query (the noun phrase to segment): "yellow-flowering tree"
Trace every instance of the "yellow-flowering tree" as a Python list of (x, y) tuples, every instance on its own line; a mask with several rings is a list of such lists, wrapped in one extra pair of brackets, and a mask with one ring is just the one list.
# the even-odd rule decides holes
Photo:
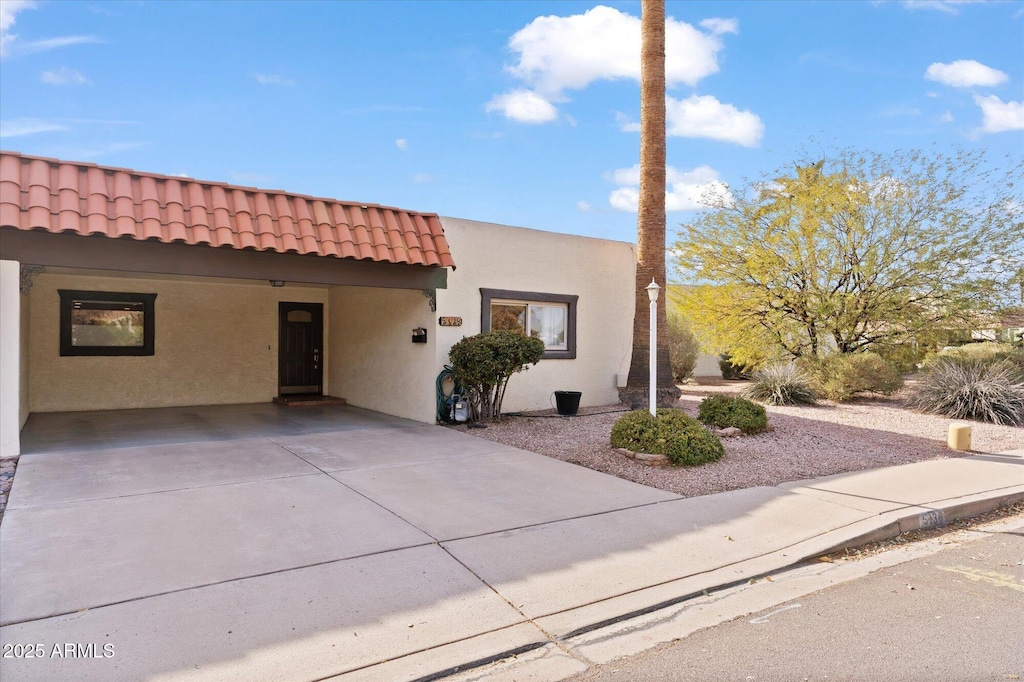
[(1015, 291), (1011, 283), (1024, 260), (1024, 197), (1018, 184), (1024, 177), (1024, 162), (1017, 160), (1008, 171), (996, 169), (981, 152), (962, 152), (952, 156), (911, 151), (888, 156), (843, 150), (817, 162), (799, 162), (792, 171), (779, 171), (730, 195), (709, 198), (710, 208), (682, 227), (674, 251), (682, 279), (691, 284), (679, 290), (678, 302), (706, 348), (728, 350), (736, 363), (754, 367), (768, 360), (856, 352), (884, 345), (898, 344), (936, 330), (971, 328), (984, 316), (995, 312)]

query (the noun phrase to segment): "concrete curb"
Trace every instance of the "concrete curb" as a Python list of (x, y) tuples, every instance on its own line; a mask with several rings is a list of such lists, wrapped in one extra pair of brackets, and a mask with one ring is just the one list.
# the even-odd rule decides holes
[[(805, 556), (802, 561), (892, 538), (904, 533), (918, 530), (943, 527), (958, 520), (972, 517), (1003, 507), (1024, 501), (1024, 485), (1008, 487), (998, 494), (985, 493), (956, 498), (926, 505), (913, 506), (881, 514), (865, 521), (878, 521), (881, 525), (872, 530), (836, 543), (822, 550)], [(828, 534), (841, 532), (843, 528)]]
[[(517, 630), (516, 646), (502, 651), (489, 650), (486, 656), (455, 660), (457, 656), (481, 651), (468, 641), (447, 645), (368, 668), (355, 675), (343, 675), (342, 679), (406, 679), (412, 682), (473, 680), (485, 677), (489, 680), (562, 679), (586, 670), (590, 666), (571, 652), (585, 634), (592, 638), (601, 631), (637, 619), (750, 582), (756, 582), (824, 555), (895, 537), (910, 531), (941, 527), (960, 520), (1024, 501), (1024, 484), (885, 512), (759, 557), (755, 557), (696, 576), (691, 576), (592, 605), (513, 626), (504, 631)], [(619, 615), (591, 620), (588, 616), (607, 609), (617, 602)], [(499, 632), (479, 636), (494, 645), (504, 639)], [(576, 627), (566, 628), (572, 622)]]

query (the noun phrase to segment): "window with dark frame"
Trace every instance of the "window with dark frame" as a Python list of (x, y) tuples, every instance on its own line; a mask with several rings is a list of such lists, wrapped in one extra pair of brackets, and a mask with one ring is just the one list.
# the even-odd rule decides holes
[(156, 294), (67, 290), (58, 290), (60, 297), (60, 356), (154, 356), (154, 331), (155, 327), (154, 306)]
[(568, 295), (481, 288), (481, 331), (516, 330), (543, 339), (546, 349), (542, 359), (576, 359), (576, 312), (578, 295)]

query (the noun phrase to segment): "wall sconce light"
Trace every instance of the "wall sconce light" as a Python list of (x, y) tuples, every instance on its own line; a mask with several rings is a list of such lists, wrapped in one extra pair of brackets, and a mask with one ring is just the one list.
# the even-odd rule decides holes
[(412, 343), (427, 343), (427, 330), (421, 327), (413, 330), (412, 333)]
[(284, 287), (286, 282), (282, 280), (269, 280), (271, 286), (277, 288)]

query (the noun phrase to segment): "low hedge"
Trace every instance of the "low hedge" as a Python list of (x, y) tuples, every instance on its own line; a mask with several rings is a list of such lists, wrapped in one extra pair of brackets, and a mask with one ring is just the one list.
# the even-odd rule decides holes
[(663, 408), (657, 410), (657, 416), (653, 418), (647, 410), (632, 411), (617, 420), (611, 431), (611, 442), (612, 446), (645, 453), (666, 455), (673, 464), (691, 466), (716, 461), (724, 455), (724, 449), (719, 439), (701, 426), (699, 422), (678, 409)]
[(698, 419), (701, 423), (720, 428), (727, 428), (732, 427), (739, 428), (743, 433), (750, 434), (762, 431), (767, 427), (767, 415), (764, 407), (744, 398), (718, 395), (708, 397), (702, 400), (698, 408)]

